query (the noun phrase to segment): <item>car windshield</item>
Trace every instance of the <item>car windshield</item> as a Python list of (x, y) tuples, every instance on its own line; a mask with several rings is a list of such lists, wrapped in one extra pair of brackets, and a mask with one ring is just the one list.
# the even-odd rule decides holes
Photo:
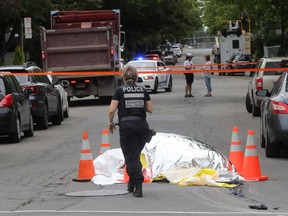
[(175, 53), (173, 52), (165, 52), (165, 56), (173, 55)]
[[(15, 77), (18, 81), (20, 84), (29, 82), (29, 76), (27, 75), (16, 75)], [(18, 70), (20, 69), (16, 70), (12, 70), (6, 69), (8, 71), (12, 73), (27, 73), (27, 71), (25, 70)]]
[[(265, 68), (279, 68), (281, 64), (280, 60), (279, 62), (267, 62)], [(283, 71), (280, 71), (276, 70), (274, 71), (266, 71), (264, 72), (266, 76), (267, 75), (279, 75), (283, 73)]]
[(136, 67), (138, 71), (154, 71), (156, 70), (156, 66), (154, 62), (142, 62), (138, 61), (140, 62), (134, 61), (136, 62), (130, 62), (127, 64), (135, 67)]

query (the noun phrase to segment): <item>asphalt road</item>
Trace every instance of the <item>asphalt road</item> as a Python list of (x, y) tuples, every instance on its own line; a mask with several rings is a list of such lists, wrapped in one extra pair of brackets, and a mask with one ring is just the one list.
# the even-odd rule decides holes
[[(250, 77), (242, 76), (219, 76), (215, 73), (212, 78), (213, 98), (204, 97), (206, 90), (201, 74), (196, 74), (193, 89), (194, 98), (184, 98), (184, 74), (173, 75), (174, 86), (172, 93), (160, 92), (151, 95), (155, 108), (155, 112), (147, 118), (150, 126), (159, 132), (174, 133), (191, 137), (207, 143), (225, 155), (229, 154), (232, 129), (236, 125), (239, 129), (239, 137), (245, 148), (248, 130), (254, 130), (257, 148), (262, 174), (270, 176), (267, 181), (259, 182), (244, 182), (234, 189), (203, 186), (193, 186), (183, 187), (167, 183), (146, 183), (143, 187), (143, 198), (134, 198), (131, 194), (112, 196), (86, 197), (71, 197), (64, 194), (80, 191), (108, 190), (117, 191), (127, 190), (125, 184), (101, 186), (88, 182), (79, 183), (71, 180), (77, 176), (82, 140), (82, 132), (87, 130), (93, 158), (98, 157), (103, 129), (107, 127), (107, 117), (108, 105), (102, 105), (92, 98), (81, 100), (72, 100), (70, 111), (70, 117), (59, 126), (50, 126), (47, 131), (35, 131), (35, 136), (31, 138), (25, 138), (18, 144), (9, 144), (5, 138), (0, 138), (0, 168), (1, 172), (0, 183), (0, 215), (44, 215), (110, 215), (224, 215), (288, 215), (287, 168), (287, 158), (269, 159), (265, 157), (264, 150), (260, 148), (259, 128), (260, 120), (247, 113), (245, 107), (245, 97)], [(194, 63), (204, 63), (204, 54), (210, 54), (210, 50), (193, 50)], [(111, 148), (119, 148), (119, 134), (118, 132), (109, 135)], [(265, 204), (269, 210), (250, 209), (248, 205), (260, 205)], [(182, 66), (184, 57), (178, 63)]]

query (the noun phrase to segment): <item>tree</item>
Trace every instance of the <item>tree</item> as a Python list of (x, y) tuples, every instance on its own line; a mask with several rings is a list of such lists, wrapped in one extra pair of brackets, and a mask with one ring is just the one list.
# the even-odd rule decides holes
[(107, 0), (103, 2), (103, 9), (120, 9), (121, 13), (121, 20), (122, 28), (126, 33), (126, 50), (130, 50), (130, 53), (125, 53), (128, 59), (138, 53), (142, 53), (146, 49), (154, 49), (158, 47), (161, 42), (167, 39), (173, 42), (179, 41), (183, 38), (191, 36), (193, 32), (202, 28), (202, 24), (200, 11), (197, 0), (156, 0), (152, 1), (142, 0), (120, 0), (116, 1), (112, 0)]
[(279, 45), (280, 42), (281, 47), (279, 55), (286, 55), (287, 50), (288, 46), (288, 6), (285, 1), (277, 0), (261, 0), (256, 1), (242, 0), (241, 1), (235, 0), (204, 0), (204, 12), (203, 21), (206, 26), (208, 26), (211, 33), (216, 34), (216, 32), (221, 30), (223, 27), (221, 23), (225, 20), (235, 19), (239, 19), (242, 12), (246, 11), (250, 19), (250, 23), (252, 35), (252, 47), (254, 47), (256, 58), (263, 57), (263, 45), (268, 46)]
[[(1, 66), (5, 60), (5, 55), (11, 47), (13, 42), (21, 46), (21, 42), (23, 33), (23, 17), (32, 17), (32, 26), (33, 34), (37, 34), (39, 24), (45, 22), (49, 17), (49, 10), (51, 5), (49, 0), (1, 0), (0, 3), (0, 62)], [(8, 37), (8, 39), (5, 38)]]
[(25, 60), (23, 51), (22, 50), (20, 46), (17, 46), (14, 53), (13, 60), (13, 64), (15, 65), (19, 65), (23, 64)]

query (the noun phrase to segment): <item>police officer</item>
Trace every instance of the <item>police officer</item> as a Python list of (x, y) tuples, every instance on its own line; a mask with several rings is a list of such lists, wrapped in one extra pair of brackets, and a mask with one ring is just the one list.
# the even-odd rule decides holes
[(136, 85), (138, 74), (135, 67), (127, 65), (123, 70), (123, 75), (124, 85), (115, 90), (108, 112), (109, 124), (109, 130), (112, 134), (115, 129), (115, 125), (113, 121), (116, 110), (118, 109), (118, 115), (120, 138), (120, 144), (124, 157), (126, 165), (126, 170), (129, 176), (128, 191), (133, 192), (133, 196), (138, 197), (142, 197), (142, 183), (144, 179), (142, 172), (142, 165), (140, 161), (140, 154), (145, 145), (147, 138), (149, 135), (149, 126), (146, 120), (146, 112), (153, 113), (153, 105), (150, 97), (147, 91), (142, 87)]

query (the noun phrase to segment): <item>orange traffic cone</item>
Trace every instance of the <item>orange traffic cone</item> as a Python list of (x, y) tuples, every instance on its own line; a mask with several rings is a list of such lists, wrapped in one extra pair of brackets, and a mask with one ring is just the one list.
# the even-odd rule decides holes
[(95, 171), (93, 161), (92, 155), (88, 138), (88, 134), (87, 132), (83, 132), (82, 137), (82, 143), (81, 156), (79, 164), (78, 177), (77, 179), (73, 179), (73, 181), (82, 182), (87, 182), (91, 180), (95, 175)]
[(106, 152), (106, 151), (111, 149), (111, 146), (110, 145), (108, 133), (109, 133), (108, 129), (103, 129), (102, 132), (102, 138), (100, 146), (100, 150), (99, 155), (100, 155)]
[(238, 127), (233, 127), (232, 132), (231, 144), (229, 156), (229, 159), (235, 167), (237, 172), (241, 174), (243, 165), (244, 155), (241, 147), (241, 143), (239, 139), (238, 132)]
[(246, 146), (245, 155), (243, 163), (242, 173), (242, 177), (246, 179), (246, 180), (257, 181), (263, 181), (268, 179), (268, 176), (262, 176), (261, 173), (259, 161), (257, 153), (257, 151), (254, 138), (254, 131), (252, 130), (248, 130), (248, 133)]

